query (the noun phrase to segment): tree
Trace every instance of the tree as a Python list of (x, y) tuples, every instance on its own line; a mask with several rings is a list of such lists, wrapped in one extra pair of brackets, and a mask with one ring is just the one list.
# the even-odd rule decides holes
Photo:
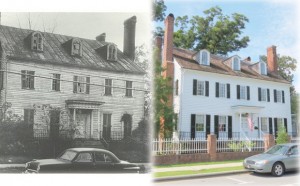
[[(164, 20), (165, 16), (165, 12), (167, 8), (165, 4), (164, 5), (164, 0), (153, 0), (153, 6), (152, 10), (153, 10), (152, 16), (153, 14), (152, 20), (156, 22), (160, 22)], [(154, 33), (155, 36), (163, 36), (164, 32), (162, 28), (158, 26), (155, 30)]]
[(175, 21), (175, 26), (179, 28), (174, 34), (174, 45), (177, 47), (196, 50), (204, 49), (208, 49), (211, 53), (215, 54), (219, 54), (226, 55), (228, 52), (237, 51), (242, 48), (247, 47), (249, 41), (250, 41), (248, 36), (241, 37), (242, 31), (245, 27), (245, 23), (249, 21), (248, 18), (241, 14), (234, 13), (230, 16), (223, 14), (220, 7), (216, 6), (204, 11), (205, 16), (201, 17), (196, 15), (189, 19), (188, 16), (177, 17)]
[(288, 143), (289, 139), (288, 140), (288, 135), (284, 126), (283, 125), (279, 125), (278, 134), (278, 135), (276, 139), (276, 144), (279, 144)]
[(174, 114), (172, 106), (168, 106), (168, 96), (173, 92), (172, 88), (169, 83), (171, 79), (163, 77), (162, 74), (165, 70), (161, 65), (161, 60), (159, 59), (158, 50), (154, 48), (153, 55), (153, 60), (155, 65), (154, 68), (154, 95), (155, 93), (154, 100), (154, 110), (155, 132), (156, 136), (157, 136), (161, 139), (162, 139), (166, 137), (171, 137), (173, 129), (174, 124), (173, 120)]

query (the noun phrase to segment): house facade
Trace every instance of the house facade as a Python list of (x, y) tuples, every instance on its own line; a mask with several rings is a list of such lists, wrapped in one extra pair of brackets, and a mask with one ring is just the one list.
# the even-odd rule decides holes
[(172, 14), (167, 17), (165, 22), (166, 26), (164, 41), (163, 63), (167, 67), (172, 66), (167, 63), (172, 63), (174, 68), (165, 70), (172, 78), (173, 92), (173, 99), (172, 103), (176, 117), (176, 135), (180, 138), (206, 138), (208, 134), (214, 134), (219, 138), (257, 138), (269, 133), (276, 136), (278, 131), (279, 125), (283, 125), (288, 132), (292, 132), (290, 98), (290, 82), (286, 81), (278, 74), (277, 67), (276, 47), (272, 46), (267, 49), (267, 63), (263, 62), (253, 62), (250, 57), (243, 59), (237, 55), (226, 57), (212, 54), (207, 50), (203, 49), (199, 51), (192, 51), (173, 47), (173, 30), (174, 18)]
[(105, 41), (105, 34), (101, 34), (94, 40), (78, 38), (50, 33), (22, 29), (4, 26), (0, 25), (1, 59), (1, 104), (2, 120), (12, 114), (20, 115), (26, 122), (32, 124), (33, 133), (34, 137), (51, 137), (51, 135), (59, 135), (72, 138), (97, 139), (106, 139), (115, 138), (122, 139), (130, 135), (144, 116), (144, 82), (143, 77), (145, 72), (134, 62), (135, 34), (136, 17), (134, 16), (124, 22), (124, 47), (123, 52), (113, 43)]

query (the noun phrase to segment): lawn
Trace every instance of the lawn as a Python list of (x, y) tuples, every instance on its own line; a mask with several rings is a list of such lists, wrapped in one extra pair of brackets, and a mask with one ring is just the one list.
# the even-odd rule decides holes
[(206, 165), (222, 164), (231, 163), (241, 163), (244, 161), (242, 160), (230, 160), (228, 161), (209, 162), (198, 162), (194, 163), (178, 164), (162, 165), (154, 166), (154, 168), (164, 168), (179, 167), (193, 166)]
[(235, 167), (214, 168), (210, 169), (194, 170), (178, 171), (160, 172), (154, 173), (154, 177), (157, 178), (165, 177), (180, 176), (193, 175), (200, 174), (215, 173), (220, 172), (235, 171), (244, 170), (244, 167), (242, 166), (237, 166)]

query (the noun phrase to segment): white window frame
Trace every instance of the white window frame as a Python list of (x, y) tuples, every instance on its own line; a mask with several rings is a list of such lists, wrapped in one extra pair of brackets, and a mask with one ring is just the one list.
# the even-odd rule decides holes
[(265, 101), (266, 103), (267, 99), (267, 89), (261, 88), (261, 101)]
[(261, 75), (267, 75), (267, 64), (264, 62), (260, 62), (260, 71)]
[(232, 69), (235, 71), (240, 71), (240, 59), (237, 57), (233, 57), (232, 60)]
[(282, 91), (278, 90), (276, 90), (276, 96), (277, 102), (282, 103)]
[[(222, 132), (227, 133), (228, 131), (228, 123), (227, 116), (221, 116), (223, 115), (219, 116), (218, 117), (218, 129), (219, 133)], [(222, 127), (222, 129), (225, 128), (225, 130), (220, 130)], [(222, 120), (222, 124), (221, 122)], [(223, 121), (224, 120), (226, 121)], [(221, 125), (223, 126), (220, 126)]]
[(205, 85), (205, 81), (201, 81), (197, 80), (197, 91), (196, 95), (197, 95), (205, 96), (205, 87), (206, 89)]
[[(199, 64), (209, 66), (210, 64), (210, 54), (208, 50), (201, 50), (199, 54), (200, 55), (199, 58)], [(206, 53), (207, 54), (207, 58), (206, 61), (202, 61), (204, 60), (203, 57), (203, 53)]]
[(267, 117), (262, 117), (261, 120), (261, 131), (265, 133), (269, 133), (269, 121)]
[[(107, 96), (112, 96), (113, 94), (113, 79), (109, 78), (105, 78), (104, 81), (104, 95)], [(106, 88), (106, 87), (110, 87), (106, 85), (106, 79), (110, 79), (111, 81), (111, 87), (110, 85), (111, 91), (110, 90), (111, 94), (106, 94), (106, 90), (105, 92)]]
[[(70, 55), (77, 56), (75, 55), (79, 56), (82, 56), (82, 44), (80, 40), (78, 39), (73, 39), (72, 42), (72, 48), (71, 50), (72, 54)], [(78, 46), (78, 49), (74, 47), (77, 46)]]
[(41, 33), (39, 32), (34, 32), (33, 34), (32, 32), (31, 45), (31, 49), (37, 51), (43, 51), (43, 37)]
[[(61, 74), (55, 73), (53, 73), (52, 76), (52, 91), (57, 91), (57, 92), (61, 91)], [(59, 78), (56, 77), (59, 76)], [(59, 90), (56, 89), (57, 87), (58, 89)], [(55, 83), (55, 87), (54, 85)]]
[(107, 60), (113, 61), (117, 61), (117, 49), (116, 45), (112, 44), (109, 44), (107, 48)]
[[(127, 81), (126, 79), (125, 84), (125, 97), (130, 97), (128, 98), (133, 97), (133, 81)], [(131, 87), (127, 87), (127, 82), (131, 82)], [(128, 96), (127, 93), (127, 91), (130, 91), (131, 93), (132, 94)]]
[(224, 83), (219, 83), (219, 97), (221, 97), (226, 98), (227, 96), (227, 85)]
[[(195, 132), (205, 132), (206, 128), (206, 120), (205, 122), (206, 118), (205, 115), (199, 114), (197, 114), (195, 118)], [(197, 125), (203, 125), (203, 130), (197, 130)]]
[(247, 100), (247, 87), (245, 86), (240, 86), (240, 99)]

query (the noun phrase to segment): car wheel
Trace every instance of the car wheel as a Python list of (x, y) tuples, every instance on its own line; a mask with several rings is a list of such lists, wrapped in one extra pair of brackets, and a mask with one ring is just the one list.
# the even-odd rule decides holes
[(281, 163), (278, 162), (274, 164), (272, 168), (272, 175), (277, 176), (278, 177), (283, 175), (285, 170), (284, 169), (284, 165)]

